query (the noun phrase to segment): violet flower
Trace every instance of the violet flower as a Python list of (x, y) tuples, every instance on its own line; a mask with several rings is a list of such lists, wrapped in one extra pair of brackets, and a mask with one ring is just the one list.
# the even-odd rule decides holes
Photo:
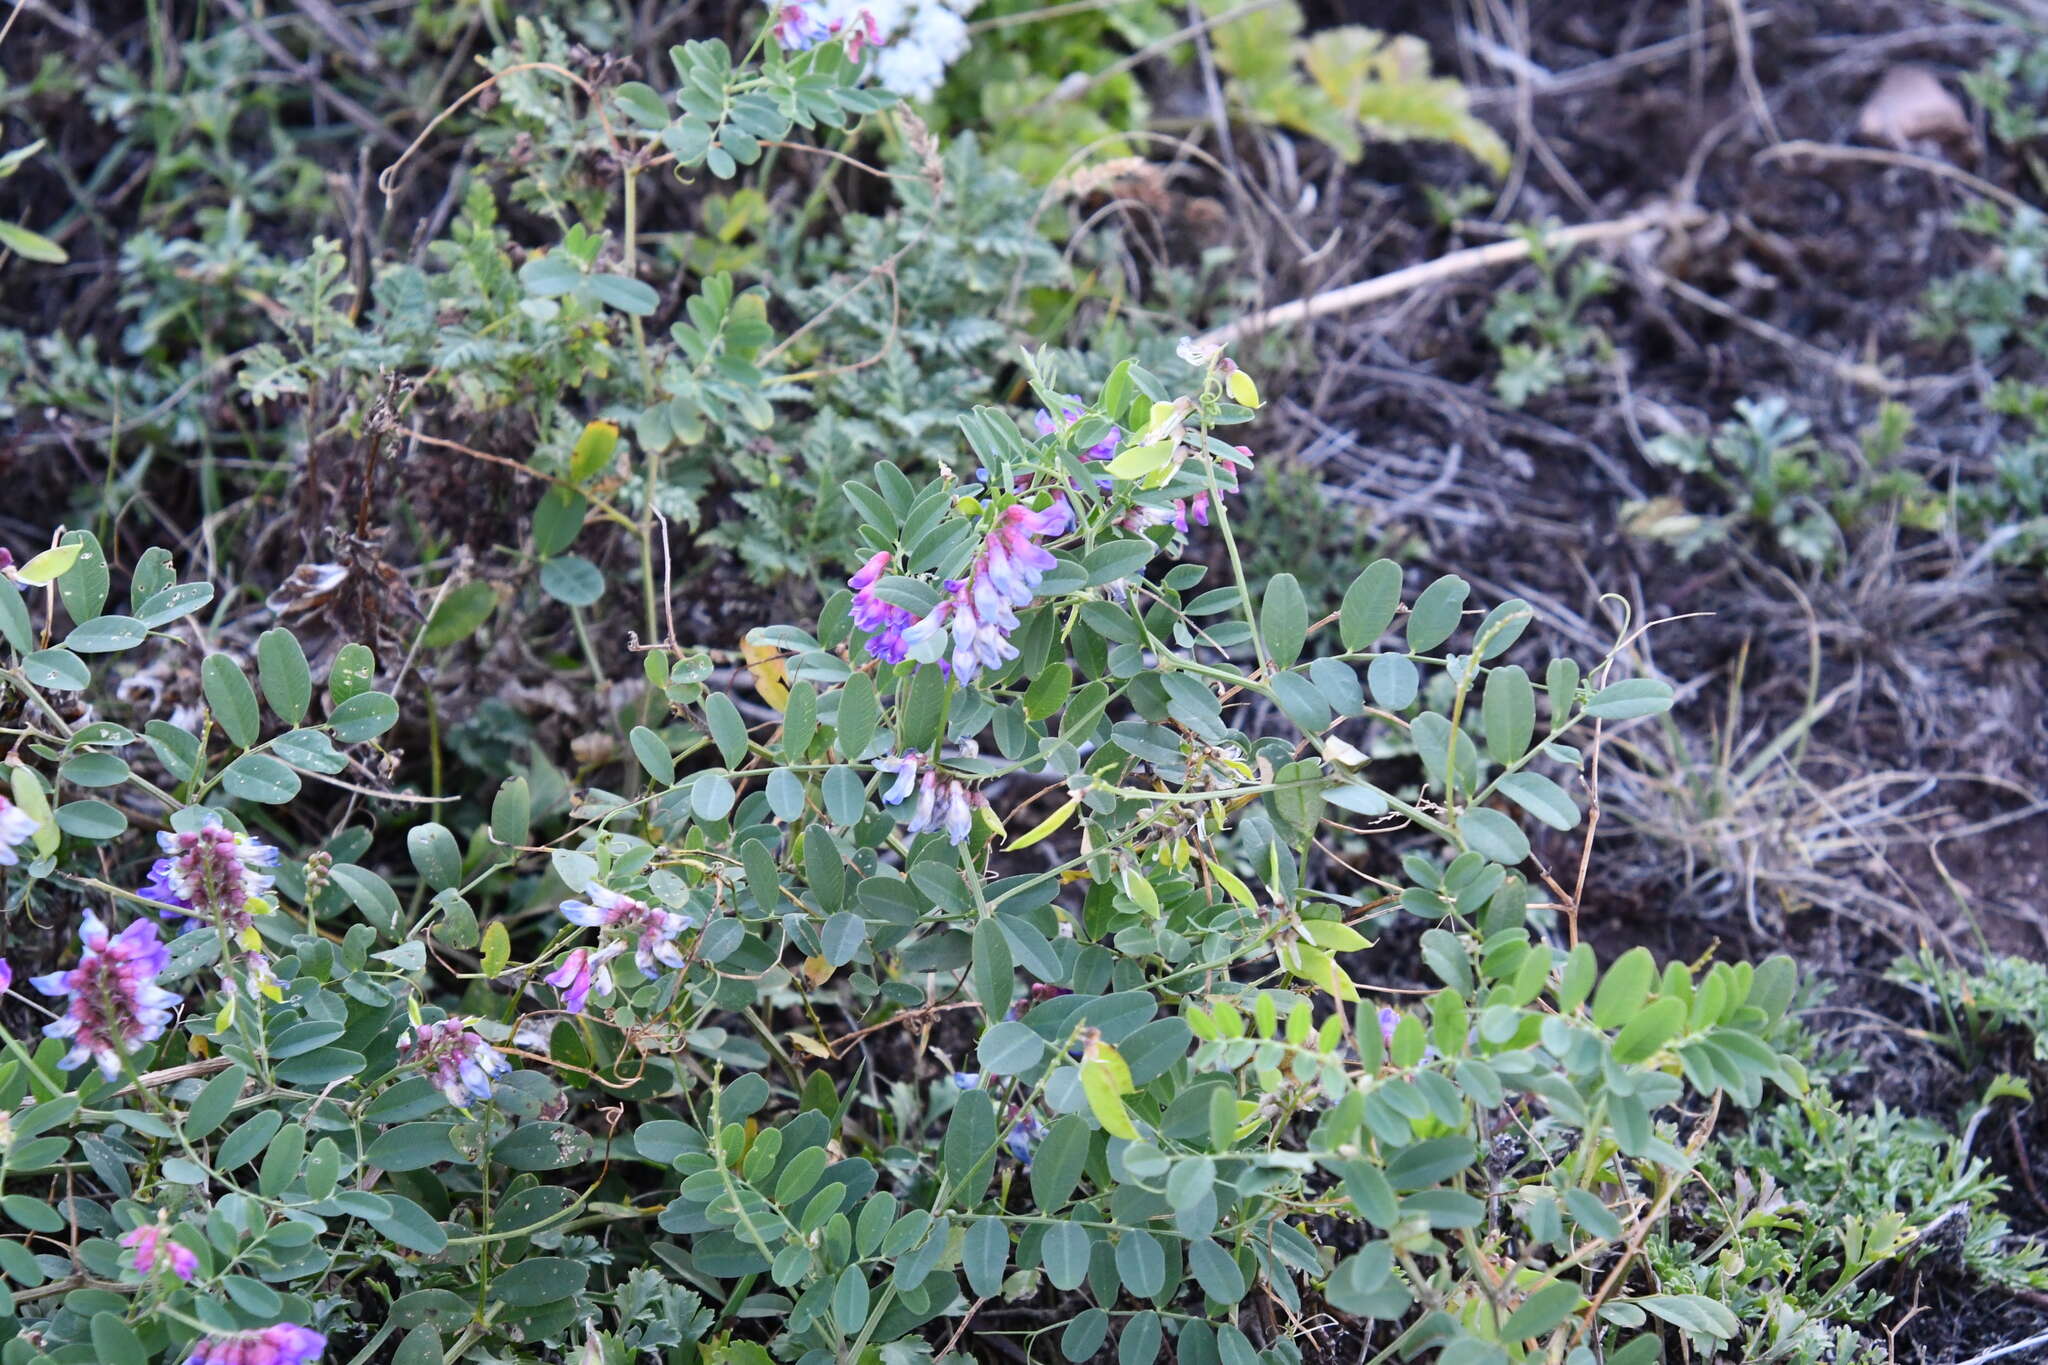
[[(599, 929), (600, 957), (607, 960), (629, 946), (642, 975), (652, 981), (663, 966), (680, 970), (686, 963), (675, 939), (694, 923), (691, 917), (656, 907), (599, 886), (589, 888), (590, 902), (564, 901), (559, 908), (564, 918), (577, 925)], [(610, 953), (602, 950), (613, 943), (619, 947)]]
[(872, 555), (847, 582), (854, 592), (850, 616), (856, 628), (873, 634), (867, 643), (869, 655), (885, 662), (901, 663), (907, 652), (903, 630), (917, 620), (910, 611), (881, 599), (872, 589), (888, 568), (892, 557), (885, 551)]
[(555, 971), (544, 976), (543, 980), (563, 993), (563, 1008), (572, 1013), (581, 1014), (594, 987), (607, 995), (615, 992), (615, 983), (609, 965), (610, 960), (624, 952), (627, 944), (619, 942), (598, 950), (582, 947), (573, 950)]
[[(1081, 419), (1086, 410), (1079, 395), (1065, 395), (1061, 403), (1060, 422), (1056, 423), (1051, 415), (1042, 409), (1035, 414), (1034, 421), (1037, 430), (1041, 436), (1052, 436), (1064, 425), (1071, 425)], [(1120, 429), (1112, 425), (1109, 435), (1081, 454), (1082, 459), (1102, 461), (1113, 458), (1121, 437)]]
[(787, 3), (776, 7), (776, 19), (771, 28), (778, 44), (786, 51), (806, 51), (832, 36), (833, 30), (821, 14), (814, 9), (810, 3)]
[(279, 862), (278, 849), (217, 824), (192, 831), (158, 833), (157, 840), (165, 855), (152, 865), (150, 879), (139, 891), (144, 898), (183, 913), (170, 917), (185, 920), (187, 928), (209, 922), (237, 934), (254, 926), (250, 902), (260, 900), (274, 886), (275, 877), (266, 870)]
[(112, 935), (95, 915), (88, 911), (79, 931), (85, 953), (71, 970), (32, 978), (28, 982), (45, 995), (70, 997), (63, 1017), (43, 1028), (46, 1037), (70, 1039), (71, 1051), (57, 1063), (69, 1071), (92, 1059), (109, 1081), (120, 1077), (125, 1059), (134, 1049), (163, 1035), (179, 998), (155, 985), (156, 977), (169, 967), (169, 947), (159, 941), (157, 924), (137, 919), (118, 935)]
[(198, 1261), (195, 1253), (170, 1237), (168, 1228), (160, 1217), (158, 1222), (141, 1224), (118, 1239), (119, 1245), (132, 1250), (131, 1266), (143, 1278), (151, 1278), (164, 1269), (181, 1281), (189, 1282), (197, 1275)]
[(495, 1093), (492, 1077), (510, 1072), (512, 1064), (460, 1019), (451, 1017), (403, 1034), (399, 1043), (400, 1062), (416, 1066), (432, 1078), (446, 1099), (457, 1108), (467, 1109), (472, 1101), (486, 1101)]
[(898, 636), (904, 653), (912, 657), (930, 656), (940, 631), (951, 628), (950, 674), (958, 681), (969, 684), (984, 670), (996, 669), (1019, 656), (1009, 637), (1020, 624), (1014, 608), (1029, 605), (1045, 574), (1057, 563), (1036, 538), (1063, 534), (1072, 524), (1072, 511), (1063, 500), (1056, 500), (1040, 511), (1019, 503), (1003, 509), (985, 540), (968, 578), (945, 581), (947, 593), (925, 617), (902, 628)]
[(985, 574), (978, 574), (971, 588), (963, 584), (954, 591), (951, 665), (955, 679), (968, 684), (984, 669), (993, 670), (1018, 657), (1019, 651), (1008, 640), (1020, 623), (1010, 604)]
[(1017, 1161), (1027, 1170), (1031, 1165), (1035, 1148), (1048, 1132), (1048, 1126), (1034, 1114), (1021, 1112), (1006, 1134), (1004, 1140), (1008, 1148)]
[(0, 993), (4, 993), (12, 987), (14, 976), (11, 964), (5, 958), (0, 958)]
[(874, 764), (877, 771), (894, 775), (895, 781), (881, 794), (884, 805), (898, 805), (913, 794), (922, 760), (918, 750), (907, 750), (902, 755), (877, 759)]
[(944, 830), (951, 844), (956, 846), (964, 842), (972, 832), (974, 806), (982, 800), (978, 794), (971, 798), (963, 784), (956, 779), (939, 777), (935, 771), (927, 770), (919, 784), (917, 803), (905, 828), (907, 833), (916, 834)]
[(15, 849), (32, 839), (38, 828), (38, 822), (24, 812), (8, 797), (0, 794), (0, 866), (16, 866), (21, 859)]
[(306, 1327), (288, 1323), (280, 1323), (259, 1331), (209, 1335), (196, 1342), (183, 1365), (312, 1365), (320, 1359), (327, 1343), (325, 1336)]
[(986, 537), (976, 576), (977, 588), (984, 582), (991, 584), (1014, 607), (1029, 604), (1045, 574), (1055, 567), (1055, 558), (1037, 543), (1035, 538), (1062, 534), (1072, 525), (1072, 515), (1066, 501), (1055, 501), (1042, 511), (1034, 511), (1022, 503), (1008, 507), (998, 516), (995, 528)]

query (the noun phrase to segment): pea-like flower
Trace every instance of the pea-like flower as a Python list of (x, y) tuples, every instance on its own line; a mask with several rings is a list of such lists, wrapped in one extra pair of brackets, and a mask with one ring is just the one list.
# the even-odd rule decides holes
[(69, 1071), (92, 1059), (108, 1080), (121, 1076), (125, 1057), (142, 1045), (163, 1036), (179, 998), (156, 985), (156, 979), (169, 965), (169, 947), (158, 940), (158, 925), (145, 919), (134, 922), (116, 936), (94, 915), (88, 911), (79, 931), (84, 953), (74, 968), (33, 978), (28, 982), (45, 995), (70, 997), (63, 1016), (42, 1029), (46, 1036), (71, 1040), (71, 1050), (58, 1064)]
[(1036, 542), (1036, 538), (1063, 534), (1072, 524), (1072, 514), (1065, 501), (1054, 501), (1040, 512), (1020, 503), (1004, 509), (986, 538), (977, 573), (977, 583), (988, 582), (1013, 606), (1020, 607), (1029, 604), (1045, 574), (1057, 564), (1053, 556)]
[(183, 1365), (312, 1365), (320, 1359), (327, 1343), (323, 1334), (297, 1324), (281, 1323), (253, 1332), (207, 1335), (196, 1342)]
[(894, 775), (895, 780), (882, 794), (881, 798), (885, 805), (896, 805), (913, 795), (923, 758), (918, 750), (907, 750), (901, 755), (877, 759), (874, 764), (877, 771)]
[(871, 556), (847, 582), (854, 591), (850, 617), (857, 629), (872, 633), (866, 647), (871, 656), (888, 663), (901, 663), (907, 654), (903, 630), (917, 620), (910, 611), (884, 600), (874, 592), (874, 586), (889, 568), (892, 555), (884, 551)]
[(695, 922), (691, 917), (648, 904), (599, 886), (589, 889), (590, 902), (564, 901), (559, 912), (573, 924), (600, 930), (600, 956), (610, 957), (601, 950), (616, 944), (621, 949), (630, 947), (642, 975), (652, 981), (663, 967), (681, 969), (686, 962), (675, 940)]
[(452, 1017), (408, 1031), (399, 1041), (400, 1062), (416, 1066), (432, 1078), (450, 1103), (466, 1110), (472, 1101), (489, 1100), (494, 1092), (493, 1077), (510, 1072), (510, 1062), (459, 1018)]
[[(1064, 395), (1061, 405), (1060, 421), (1056, 422), (1051, 414), (1042, 409), (1035, 414), (1034, 425), (1041, 436), (1052, 436), (1059, 430), (1080, 420), (1086, 410), (1079, 395)], [(1121, 437), (1120, 429), (1112, 425), (1108, 435), (1080, 455), (1085, 460), (1105, 461), (1114, 457)]]
[(1020, 1112), (1005, 1136), (1005, 1143), (1016, 1160), (1026, 1169), (1030, 1167), (1035, 1149), (1049, 1131), (1047, 1126), (1037, 1115), (1027, 1112)]
[(0, 994), (11, 989), (14, 977), (13, 969), (10, 962), (0, 957)]
[(615, 992), (615, 983), (609, 965), (611, 959), (623, 953), (626, 947), (625, 943), (614, 943), (607, 947), (595, 950), (585, 947), (572, 950), (557, 969), (542, 978), (562, 992), (564, 1009), (572, 1013), (583, 1013), (593, 988), (608, 994)]
[(170, 908), (191, 927), (193, 923), (217, 924), (235, 935), (252, 928), (254, 914), (268, 911), (262, 900), (276, 881), (268, 870), (279, 862), (278, 849), (217, 824), (196, 830), (158, 833), (158, 842), (165, 856), (154, 861), (149, 880), (139, 892), (146, 899)]
[(1391, 1047), (1395, 1033), (1401, 1020), (1399, 1012), (1391, 1007), (1382, 1006), (1377, 1013), (1377, 1021), (1384, 1046)]
[(130, 1263), (133, 1269), (146, 1279), (166, 1270), (178, 1280), (188, 1282), (197, 1275), (198, 1261), (194, 1252), (170, 1237), (166, 1220), (160, 1215), (158, 1222), (141, 1224), (119, 1238), (119, 1245), (132, 1251)]
[(940, 777), (935, 771), (927, 770), (919, 782), (917, 802), (910, 820), (905, 827), (907, 833), (915, 834), (944, 830), (951, 844), (958, 846), (968, 838), (972, 831), (974, 807), (986, 803), (979, 793), (970, 794), (958, 779)]
[(32, 840), (39, 824), (6, 796), (0, 794), (0, 866), (15, 866), (21, 860), (16, 848)]
[(1040, 537), (1060, 535), (1072, 526), (1072, 511), (1063, 500), (1054, 500), (1041, 510), (1019, 503), (1003, 508), (985, 539), (968, 578), (945, 582), (946, 593), (927, 616), (901, 629), (900, 639), (907, 656), (928, 652), (943, 629), (951, 628), (951, 674), (958, 682), (969, 683), (985, 669), (996, 669), (1019, 655), (1008, 639), (1020, 624), (1014, 608), (1029, 605), (1045, 575), (1057, 562), (1037, 541)]
[(811, 3), (788, 3), (778, 6), (772, 31), (779, 45), (786, 51), (806, 51), (831, 37), (834, 29)]
[[(1049, 1131), (1047, 1125), (1035, 1114), (1020, 1106), (1013, 1106), (1013, 1123), (1004, 1135), (1005, 1145), (1017, 1161), (1026, 1168), (1030, 1167), (1035, 1149)], [(954, 1088), (963, 1092), (979, 1090), (984, 1086), (984, 1077), (978, 1072), (952, 1072), (949, 1079)]]

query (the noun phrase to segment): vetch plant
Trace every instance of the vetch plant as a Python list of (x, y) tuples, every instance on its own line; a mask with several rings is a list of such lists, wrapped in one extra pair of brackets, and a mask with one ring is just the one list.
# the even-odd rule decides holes
[[(14, 1297), (0, 1362), (528, 1358), (828, 1363), (966, 1349), (980, 1332), (1021, 1333), (1068, 1358), (1297, 1361), (1315, 1321), (1457, 1362), (1648, 1360), (1681, 1338), (1711, 1352), (1739, 1338), (1736, 1315), (1710, 1292), (1669, 1292), (1642, 1259), (1721, 1106), (1803, 1086), (1799, 1064), (1770, 1041), (1795, 986), (1789, 962), (1660, 966), (1639, 948), (1602, 967), (1576, 933), (1576, 909), (1533, 888), (1527, 821), (1562, 835), (1579, 828), (1580, 734), (1666, 710), (1670, 689), (1603, 661), (1510, 661), (1534, 612), (1513, 600), (1479, 612), (1455, 575), (1411, 591), (1398, 564), (1369, 564), (1322, 621), (1284, 573), (1257, 599), (1243, 575), (1229, 498), (1251, 453), (1223, 436), (1262, 400), (1228, 358), (1187, 346), (1175, 381), (1126, 360), (1085, 400), (1029, 367), (1044, 424), (978, 408), (958, 423), (980, 477), (915, 482), (887, 461), (848, 489), (865, 557), (815, 623), (752, 632), (739, 692), (673, 639), (640, 647), (654, 709), (631, 710), (622, 766), (592, 768), (564, 815), (540, 821), (528, 778), (508, 779), (460, 832), (396, 789), (365, 826), (351, 799), (417, 722), (363, 646), (325, 645), (326, 689), (291, 631), (250, 632), (155, 551), (133, 566), (127, 613), (105, 612), (114, 577), (89, 534), (67, 531), (0, 596), (11, 802), (25, 820), (9, 903), (82, 926), (82, 954), (37, 981), (66, 1001), (61, 1038), (5, 1040), (0, 1265)], [(194, 708), (168, 720), (108, 692), (122, 659), (183, 661), (198, 682)], [(1361, 821), (1405, 834), (1399, 883), (1367, 884), (1322, 854), (1326, 832)], [(1424, 995), (1380, 996), (1374, 942), (1394, 919), (1416, 921)], [(1201, 508), (1232, 572), (1173, 562)], [(1378, 731), (1400, 732), (1409, 760), (1368, 759)]]

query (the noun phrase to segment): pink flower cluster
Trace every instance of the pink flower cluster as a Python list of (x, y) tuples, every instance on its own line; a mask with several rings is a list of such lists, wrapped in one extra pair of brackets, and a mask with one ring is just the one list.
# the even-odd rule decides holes
[(642, 975), (652, 981), (663, 967), (680, 970), (686, 963), (676, 939), (695, 922), (691, 918), (601, 887), (589, 889), (590, 902), (564, 901), (559, 910), (570, 923), (600, 930), (597, 948), (580, 947), (572, 951), (558, 969), (542, 978), (562, 991), (564, 1009), (581, 1014), (593, 987), (610, 994), (616, 988), (609, 963), (630, 950)]
[(315, 1365), (327, 1345), (325, 1336), (308, 1328), (288, 1323), (281, 1323), (259, 1331), (205, 1336), (195, 1344), (183, 1365)]
[(900, 637), (907, 653), (915, 654), (929, 645), (950, 625), (952, 677), (967, 684), (985, 669), (996, 669), (1019, 654), (1008, 638), (1020, 623), (1014, 609), (1028, 605), (1043, 577), (1057, 562), (1037, 539), (1064, 533), (1072, 524), (1071, 509), (1060, 499), (1038, 511), (1018, 502), (1001, 511), (967, 579), (947, 581), (948, 597), (941, 600), (926, 617), (902, 629)]
[(169, 947), (159, 941), (157, 924), (141, 919), (114, 936), (95, 915), (88, 911), (79, 931), (84, 952), (75, 968), (30, 979), (29, 983), (45, 995), (70, 997), (63, 1016), (42, 1029), (47, 1037), (70, 1039), (71, 1051), (58, 1062), (61, 1069), (76, 1069), (90, 1058), (109, 1081), (121, 1076), (124, 1058), (140, 1045), (163, 1036), (179, 998), (155, 985), (156, 977), (169, 967)]
[(848, 586), (855, 590), (850, 614), (854, 625), (863, 632), (873, 632), (866, 646), (870, 656), (887, 663), (900, 663), (907, 656), (902, 631), (917, 619), (910, 611), (883, 600), (874, 590), (878, 581), (889, 569), (892, 556), (885, 551), (872, 555), (848, 581)]
[(489, 1100), (494, 1092), (492, 1077), (510, 1072), (511, 1064), (461, 1019), (451, 1017), (406, 1033), (400, 1038), (399, 1053), (401, 1062), (414, 1065), (430, 1076), (451, 1104), (467, 1110), (471, 1102)]
[(147, 1279), (166, 1269), (180, 1281), (190, 1282), (198, 1271), (198, 1261), (195, 1252), (171, 1238), (167, 1226), (160, 1221), (140, 1225), (119, 1238), (119, 1245), (133, 1251), (131, 1265), (136, 1272)]
[(140, 893), (145, 899), (185, 912), (183, 918), (218, 925), (233, 934), (254, 923), (247, 902), (268, 893), (276, 880), (267, 870), (279, 862), (278, 849), (218, 824), (196, 830), (158, 833), (157, 839), (165, 856), (156, 860)]

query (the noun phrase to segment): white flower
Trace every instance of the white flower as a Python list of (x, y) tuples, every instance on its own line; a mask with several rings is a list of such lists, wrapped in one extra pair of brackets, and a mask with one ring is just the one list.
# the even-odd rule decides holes
[(823, 16), (835, 26), (849, 24), (864, 9), (872, 18), (880, 39), (874, 70), (881, 84), (894, 93), (919, 100), (932, 98), (942, 84), (948, 67), (966, 51), (969, 41), (964, 15), (972, 11), (979, 0), (824, 0)]

